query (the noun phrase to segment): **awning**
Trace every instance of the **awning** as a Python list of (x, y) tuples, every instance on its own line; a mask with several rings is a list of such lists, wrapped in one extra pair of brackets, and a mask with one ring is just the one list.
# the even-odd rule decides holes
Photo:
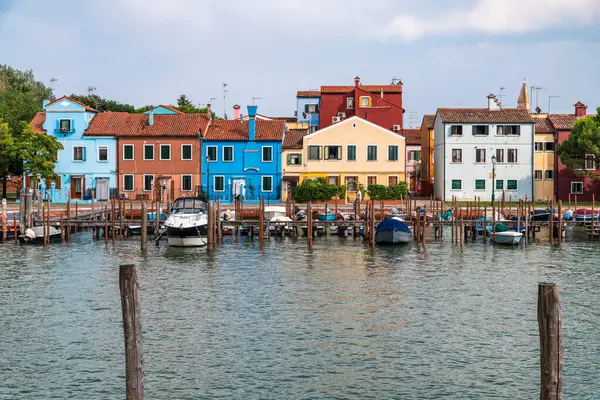
[(299, 176), (283, 176), (283, 181), (299, 181)]

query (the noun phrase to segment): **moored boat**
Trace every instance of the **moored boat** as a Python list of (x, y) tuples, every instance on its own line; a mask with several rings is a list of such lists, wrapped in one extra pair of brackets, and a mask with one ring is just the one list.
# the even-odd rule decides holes
[(509, 230), (507, 226), (499, 223), (495, 225), (495, 232), (493, 226), (487, 226), (486, 229), (488, 231), (488, 235), (494, 243), (502, 245), (518, 245), (521, 241), (524, 235), (520, 232), (513, 230)]
[(379, 244), (398, 244), (409, 243), (411, 239), (411, 233), (410, 229), (402, 219), (397, 217), (390, 217), (379, 223), (375, 230), (375, 242)]
[(166, 230), (167, 238), (169, 246), (180, 247), (198, 247), (207, 245), (207, 217), (206, 213), (207, 205), (205, 199), (197, 197), (183, 197), (175, 200), (171, 213), (164, 223)]
[[(26, 230), (24, 234), (19, 236), (20, 243), (25, 244), (44, 244), (44, 227), (40, 226), (32, 227)], [(62, 234), (60, 230), (49, 225), (46, 235), (51, 243), (60, 242), (62, 241)]]
[(536, 209), (531, 212), (531, 220), (536, 221), (549, 221), (550, 219), (550, 211), (547, 209)]
[(592, 214), (592, 209), (588, 209), (580, 208), (582, 209), (577, 209), (575, 215), (575, 220), (581, 222), (587, 222), (594, 220), (598, 220), (599, 213), (596, 209)]

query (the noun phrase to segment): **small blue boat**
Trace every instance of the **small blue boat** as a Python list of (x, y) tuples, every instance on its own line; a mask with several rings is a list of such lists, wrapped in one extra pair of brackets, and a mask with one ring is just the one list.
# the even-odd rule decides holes
[(318, 216), (320, 221), (335, 221), (336, 219), (336, 215), (333, 213), (329, 214), (319, 214), (319, 216)]
[(392, 217), (384, 220), (376, 226), (375, 235), (375, 242), (379, 244), (400, 244), (409, 243), (411, 239), (411, 231), (402, 219), (397, 217)]

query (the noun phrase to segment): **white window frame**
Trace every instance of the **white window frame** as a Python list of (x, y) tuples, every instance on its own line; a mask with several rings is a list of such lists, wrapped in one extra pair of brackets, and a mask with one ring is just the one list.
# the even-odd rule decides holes
[[(571, 184), (571, 194), (583, 194), (584, 192), (584, 182), (582, 181), (572, 181)], [(580, 184), (581, 186), (581, 191), (574, 191), (573, 189), (573, 185), (576, 184)]]
[[(493, 190), (505, 190), (504, 187), (505, 187), (504, 182), (506, 180), (502, 179), (496, 179), (495, 182), (495, 189)], [(501, 187), (502, 188), (498, 188), (498, 183), (502, 182)]]
[[(216, 175), (214, 176), (213, 177), (213, 192), (224, 192), (225, 190), (225, 176), (221, 175)], [(223, 180), (223, 187), (221, 190), (217, 190), (216, 181), (217, 178), (222, 178)]]
[[(542, 170), (537, 169), (535, 170), (534, 171), (534, 180), (539, 181), (543, 180), (544, 175), (544, 171)], [(538, 173), (539, 171), (539, 179), (536, 174)]]
[[(450, 125), (449, 132), (450, 136), (457, 136), (455, 137), (463, 136), (464, 128), (464, 126), (462, 125)], [(453, 128), (454, 128), (455, 132), (459, 130), (460, 127), (460, 133), (453, 133)]]
[[(485, 179), (476, 179), (472, 182), (474, 183), (473, 189), (474, 187), (474, 191), (481, 192), (483, 192), (487, 190), (487, 180)], [(484, 188), (482, 189), (477, 189), (477, 181), (483, 181), (484, 183)], [(462, 184), (461, 182), (461, 186), (462, 188)]]
[[(365, 150), (366, 148), (366, 152), (365, 156), (366, 156), (365, 160), (368, 162), (375, 162), (379, 161), (379, 156), (378, 145), (376, 144), (367, 144)], [(369, 160), (369, 147), (375, 147), (376, 153), (376, 158), (373, 160)]]
[[(171, 144), (159, 144), (159, 160), (167, 160), (165, 161), (171, 160), (172, 156), (171, 149)], [(162, 158), (162, 148), (164, 147), (168, 147), (169, 149), (169, 158)]]
[[(155, 145), (153, 144), (144, 144), (143, 147), (143, 160), (146, 161), (146, 160), (151, 161), (155, 160)], [(152, 147), (153, 150), (152, 151), (153, 158), (146, 158), (146, 147)]]
[[(495, 163), (498, 164), (504, 164), (505, 162), (505, 149), (496, 149), (495, 155), (496, 159)], [(502, 153), (502, 161), (499, 161), (498, 152), (499, 150), (501, 155)]]
[[(314, 103), (307, 103), (306, 105), (305, 112), (308, 114), (312, 114), (317, 113), (318, 107), (317, 107), (318, 105)], [(312, 110), (311, 112), (311, 108), (314, 108), (313, 112)]]
[[(453, 164), (461, 164), (463, 163), (462, 150), (464, 149), (458, 148), (452, 148), (450, 153), (451, 157), (450, 163)], [(460, 161), (452, 161), (454, 160), (453, 153), (455, 150), (460, 151)]]
[[(78, 146), (72, 146), (72, 161), (74, 162), (81, 163), (86, 161), (85, 157), (86, 155), (86, 146), (76, 145)], [(80, 148), (84, 149), (82, 152), (82, 160), (75, 160), (75, 150), (76, 148)]]
[[(123, 144), (122, 146), (123, 154), (123, 158), (122, 156), (123, 161), (133, 161), (135, 158), (135, 148), (134, 144)], [(125, 150), (126, 146), (131, 146), (132, 152), (132, 158), (130, 159), (126, 159), (125, 156)]]
[[(59, 118), (58, 121), (58, 133), (65, 133), (69, 133), (73, 131), (73, 119), (71, 118)], [(65, 120), (63, 121), (69, 121), (69, 130), (64, 132), (61, 131), (60, 129), (61, 121)]]
[[(133, 174), (123, 174), (122, 183), (123, 187), (123, 191), (131, 192), (135, 190), (135, 175)], [(132, 177), (132, 188), (130, 189), (126, 189), (125, 180), (126, 177), (130, 177), (128, 176)]]
[[(105, 163), (109, 162), (109, 150), (107, 145), (101, 145), (97, 147), (97, 162)], [(105, 160), (100, 160), (100, 150), (101, 148), (105, 148), (106, 150), (106, 155), (107, 159)]]
[[(475, 150), (475, 154), (474, 163), (477, 164), (485, 164), (486, 162), (487, 156), (486, 152), (487, 153), (485, 148), (478, 148), (476, 149)], [(479, 151), (483, 151), (483, 161), (477, 161), (477, 156)]]
[[(289, 161), (293, 160), (292, 159), (292, 156), (296, 156), (300, 157), (297, 159), (300, 161), (300, 158), (302, 155), (303, 154), (299, 152), (295, 152), (293, 153), (289, 153)], [(299, 162), (297, 163), (292, 163), (288, 162), (287, 165), (290, 166), (298, 166), (302, 164)]]
[[(360, 107), (363, 108), (367, 108), (371, 107), (371, 97), (369, 96), (360, 96)], [(367, 104), (365, 106), (363, 102), (363, 101), (366, 100)]]
[[(234, 146), (227, 145), (222, 147), (222, 162), (230, 163), (234, 162), (235, 159), (234, 154)], [(232, 159), (230, 160), (225, 160), (225, 149), (227, 148), (231, 148), (231, 155)]]
[[(191, 144), (181, 144), (181, 160), (184, 161), (192, 161), (193, 159), (193, 145)], [(190, 148), (190, 157), (192, 157), (188, 159), (183, 157), (184, 151), (183, 152), (184, 147), (188, 147), (189, 146)]]
[[(205, 158), (207, 161), (208, 162), (213, 163), (218, 162), (218, 146), (210, 145), (212, 146), (206, 146), (206, 151)], [(209, 149), (212, 149), (210, 148), (215, 148), (215, 156), (214, 160), (210, 159), (208, 159), (209, 155)]]
[[(146, 192), (151, 192), (153, 188), (154, 180), (154, 174), (143, 174), (143, 191)], [(146, 178), (147, 176), (151, 176), (152, 178), (151, 187), (150, 189), (146, 189)]]
[[(274, 157), (273, 146), (261, 146), (261, 160), (263, 163), (268, 162), (274, 162)], [(264, 149), (266, 148), (270, 148), (271, 150), (270, 155), (271, 153), (271, 160), (266, 161), (264, 158)]]
[[(462, 179), (450, 179), (450, 190), (453, 191), (460, 191), (464, 190), (461, 188), (463, 187), (462, 183), (463, 183)], [(458, 189), (454, 189), (452, 186), (452, 182), (454, 181), (459, 181), (460, 183), (460, 188)]]
[[(264, 175), (266, 176), (261, 176), (261, 192), (266, 192), (270, 193), (274, 191), (274, 181), (273, 176), (269, 175)], [(264, 190), (264, 180), (265, 178), (269, 178), (271, 181), (271, 190)]]
[[(396, 162), (400, 160), (399, 154), (400, 156), (399, 149), (399, 145), (391, 144), (392, 145), (388, 145), (388, 158), (387, 156), (388, 160), (386, 161)], [(396, 148), (397, 158), (394, 160), (390, 160), (389, 158), (390, 150), (393, 146), (394, 147)], [(412, 150), (410, 151), (414, 151), (416, 150)], [(410, 152), (409, 153), (410, 155)]]
[[(191, 174), (183, 174), (181, 175), (180, 190), (183, 192), (191, 192), (193, 189), (193, 175)], [(184, 184), (183, 186), (184, 178), (185, 177), (189, 177), (190, 179), (190, 188), (188, 189), (184, 189)]]
[[(596, 162), (595, 155), (593, 154), (585, 154), (584, 161), (584, 170), (588, 171), (592, 171), (596, 169)], [(592, 168), (588, 168), (588, 157), (592, 159), (593, 161), (593, 163)]]
[[(518, 149), (514, 148), (509, 148), (511, 149), (507, 149), (506, 159), (506, 163), (509, 164), (518, 164)], [(515, 161), (509, 161), (509, 155), (511, 150), (513, 150), (515, 155)]]
[[(505, 180), (506, 184), (505, 187), (507, 187), (503, 190), (512, 192), (514, 191), (518, 191), (518, 181), (517, 179), (507, 179)], [(515, 181), (517, 184), (516, 188), (514, 189), (510, 189), (508, 188), (509, 184), (509, 181)]]
[(353, 97), (349, 97), (347, 98), (346, 99), (347, 102), (346, 107), (348, 109), (353, 109), (354, 107), (354, 99)]

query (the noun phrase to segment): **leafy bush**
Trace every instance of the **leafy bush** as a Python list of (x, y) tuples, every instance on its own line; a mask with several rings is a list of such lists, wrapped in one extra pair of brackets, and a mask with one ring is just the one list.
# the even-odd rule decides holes
[(407, 182), (400, 182), (398, 185), (392, 186), (376, 185), (378, 184), (369, 185), (367, 192), (370, 199), (375, 200), (396, 200), (405, 199), (407, 194)]
[(306, 179), (296, 188), (295, 199), (300, 202), (315, 201), (328, 201), (334, 198), (344, 198), (346, 189), (345, 185), (338, 186), (329, 184), (325, 178), (320, 177), (316, 179)]

